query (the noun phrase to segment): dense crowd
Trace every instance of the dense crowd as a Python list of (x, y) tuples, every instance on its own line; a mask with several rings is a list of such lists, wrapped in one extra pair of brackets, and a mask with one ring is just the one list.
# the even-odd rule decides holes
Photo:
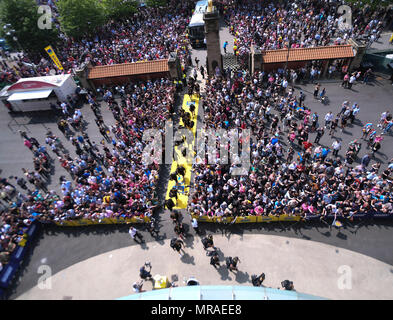
[(234, 49), (241, 55), (250, 52), (251, 44), (262, 50), (273, 50), (287, 48), (289, 42), (292, 48), (303, 48), (307, 47), (345, 44), (350, 37), (357, 38), (364, 35), (369, 36), (371, 41), (377, 40), (382, 32), (383, 26), (384, 9), (373, 10), (369, 9), (361, 10), (356, 8), (352, 8), (352, 28), (340, 30), (340, 14), (337, 9), (342, 3), (335, 1), (298, 0), (294, 1), (277, 2), (246, 0), (248, 1), (221, 1), (220, 5), (231, 32), (235, 37)]
[[(190, 63), (189, 42), (185, 31), (189, 21), (194, 4), (192, 1), (177, 1), (171, 0), (166, 10), (144, 7), (139, 8), (133, 16), (123, 21), (111, 21), (96, 31), (94, 36), (76, 40), (61, 33), (61, 42), (55, 51), (66, 72), (72, 73), (86, 62), (91, 62), (93, 66), (156, 60), (169, 58), (169, 53), (176, 52), (183, 66), (187, 67)], [(28, 56), (21, 53), (11, 58), (9, 53), (3, 53), (4, 59), (1, 63), (0, 82), (13, 83), (22, 78), (48, 75), (50, 70), (54, 69), (56, 73), (60, 73), (47, 56), (43, 56), (40, 61), (32, 61)], [(58, 26), (56, 7), (54, 3), (49, 2), (55, 14), (54, 23)], [(48, 4), (45, 0), (40, 4)]]
[[(143, 132), (150, 128), (163, 130), (165, 123), (173, 109), (175, 94), (175, 88), (170, 80), (162, 79), (158, 80), (130, 84), (125, 87), (119, 104), (114, 98), (114, 90), (109, 88), (104, 90), (104, 100), (111, 110), (116, 121), (115, 125), (108, 128), (101, 114), (101, 108), (105, 106), (96, 102), (94, 95), (89, 95), (87, 99), (96, 117), (95, 121), (103, 137), (100, 143), (92, 142), (86, 131), (86, 126), (81, 111), (77, 107), (76, 99), (61, 103), (61, 111), (63, 115), (58, 122), (59, 129), (75, 148), (76, 157), (72, 157), (64, 147), (61, 138), (52, 132), (48, 131), (43, 145), (33, 137), (27, 136), (26, 132), (20, 131), (25, 146), (33, 152), (33, 170), (22, 169), (23, 177), (15, 178), (15, 182), (3, 178), (1, 182), (1, 203), (5, 204), (1, 218), (2, 224), (0, 246), (1, 262), (5, 262), (33, 220), (38, 219), (43, 223), (57, 221), (80, 219), (90, 219), (97, 221), (106, 218), (125, 218), (151, 216), (156, 204), (156, 190), (159, 174), (159, 166), (156, 162), (146, 166), (142, 158), (142, 154), (147, 142), (142, 140)], [(46, 188), (52, 171), (51, 158), (57, 160), (68, 173), (60, 177), (61, 189), (60, 194)], [(15, 183), (26, 192), (16, 191)]]
[[(333, 140), (331, 149), (320, 145), (319, 140), (329, 129), (329, 135), (337, 137), (335, 131), (341, 127), (341, 131), (346, 130), (346, 124), (355, 120), (360, 108), (356, 103), (351, 106), (348, 101), (344, 101), (342, 110), (335, 116), (329, 111), (322, 122), (307, 106), (303, 92), (296, 94), (293, 87), (287, 85), (285, 78), (279, 73), (263, 74), (258, 72), (251, 76), (246, 72), (240, 71), (231, 78), (229, 74), (213, 77), (208, 83), (204, 100), (205, 124), (207, 128), (220, 129), (239, 129), (239, 141), (246, 142), (247, 136), (241, 132), (245, 129), (251, 129), (250, 155), (251, 167), (248, 175), (234, 175), (232, 171), (238, 167), (233, 161), (222, 165), (218, 151), (215, 163), (209, 163), (207, 156), (203, 164), (194, 164), (195, 178), (195, 189), (191, 196), (189, 207), (190, 212), (197, 215), (224, 217), (259, 215), (276, 215), (285, 214), (305, 217), (316, 216), (323, 218), (331, 214), (348, 218), (358, 213), (376, 212), (389, 214), (393, 212), (392, 182), (393, 158), (386, 170), (380, 172), (380, 162), (371, 163), (374, 153), (380, 149), (383, 138), (381, 134), (370, 135), (371, 130), (349, 144), (344, 158), (339, 158), (338, 153), (342, 147), (338, 140)], [(386, 111), (381, 117), (381, 123), (374, 131), (385, 129), (393, 116)], [(365, 155), (358, 159), (361, 138), (370, 140), (369, 149)], [(225, 138), (217, 138), (217, 146), (222, 144), (226, 150), (230, 150), (230, 143)], [(314, 98), (319, 98), (320, 89), (317, 83), (314, 94)], [(316, 133), (316, 139), (312, 142), (310, 136)], [(360, 160), (360, 165), (355, 165), (356, 160)]]
[(150, 8), (140, 8), (136, 14), (127, 21), (114, 21), (104, 26), (98, 31), (93, 38), (79, 41), (74, 41), (71, 39), (67, 39), (67, 43), (59, 52), (62, 61), (67, 69), (74, 69), (79, 66), (81, 62), (85, 62), (89, 61), (94, 65), (106, 65), (163, 59), (168, 59), (170, 52), (176, 52), (184, 65), (187, 65), (189, 61), (189, 55), (188, 42), (185, 31), (191, 14), (186, 2), (182, 6), (180, 1), (178, 5), (165, 12)]

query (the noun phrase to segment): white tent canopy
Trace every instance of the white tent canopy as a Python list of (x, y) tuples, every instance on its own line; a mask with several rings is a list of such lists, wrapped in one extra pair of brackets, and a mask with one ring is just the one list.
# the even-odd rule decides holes
[(23, 92), (17, 92), (12, 94), (7, 100), (10, 101), (14, 101), (27, 100), (44, 98), (48, 98), (51, 93), (52, 93), (53, 89), (47, 89), (43, 90), (39, 90)]

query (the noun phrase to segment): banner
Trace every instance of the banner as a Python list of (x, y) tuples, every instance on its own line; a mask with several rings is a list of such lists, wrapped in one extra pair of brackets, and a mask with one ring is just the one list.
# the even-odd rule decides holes
[(257, 221), (257, 217), (255, 216), (248, 216), (244, 217), (237, 217), (235, 224), (236, 223), (255, 223)]
[(99, 225), (117, 224), (132, 223), (148, 223), (151, 221), (149, 217), (138, 217), (126, 218), (121, 217), (117, 218), (105, 218), (97, 220), (85, 219), (66, 221), (54, 222), (58, 226), (78, 226)]
[(52, 47), (50, 46), (48, 46), (44, 49), (48, 54), (59, 70), (63, 71), (64, 69), (59, 60)]
[(286, 215), (280, 215), (278, 220), (281, 221), (298, 221), (300, 220), (300, 216), (291, 216), (284, 214)]

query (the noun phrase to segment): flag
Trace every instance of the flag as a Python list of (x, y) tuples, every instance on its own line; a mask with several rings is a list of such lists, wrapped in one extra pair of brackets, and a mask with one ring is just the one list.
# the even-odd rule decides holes
[(58, 68), (59, 70), (63, 71), (64, 69), (59, 60), (52, 47), (51, 46), (47, 46), (44, 50), (46, 51), (52, 60)]

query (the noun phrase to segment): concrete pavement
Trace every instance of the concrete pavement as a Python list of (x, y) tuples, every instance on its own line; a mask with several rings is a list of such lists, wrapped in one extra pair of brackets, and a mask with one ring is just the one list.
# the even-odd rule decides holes
[[(246, 234), (248, 235), (234, 235), (229, 238), (224, 235), (214, 235), (214, 243), (220, 249), (220, 258), (221, 266), (216, 270), (210, 264), (199, 238), (190, 239), (185, 250), (186, 254), (182, 257), (169, 247), (169, 239), (159, 243), (148, 243), (144, 249), (138, 246), (131, 246), (104, 253), (71, 266), (17, 297), (18, 300), (41, 299), (45, 300), (62, 299), (114, 299), (132, 294), (132, 284), (139, 279), (139, 268), (147, 261), (151, 262), (153, 276), (157, 274), (164, 275), (178, 286), (184, 286), (183, 280), (193, 276), (203, 285), (240, 285), (251, 286), (251, 275), (264, 272), (266, 276), (265, 287), (279, 288), (281, 281), (288, 279), (294, 282), (295, 289), (299, 292), (315, 295), (331, 299), (393, 299), (393, 270), (392, 266), (372, 258), (347, 250), (316, 242), (276, 236)], [(224, 261), (227, 256), (240, 256), (239, 272), (227, 272)], [(143, 290), (151, 290), (153, 284), (149, 281), (145, 281)]]

